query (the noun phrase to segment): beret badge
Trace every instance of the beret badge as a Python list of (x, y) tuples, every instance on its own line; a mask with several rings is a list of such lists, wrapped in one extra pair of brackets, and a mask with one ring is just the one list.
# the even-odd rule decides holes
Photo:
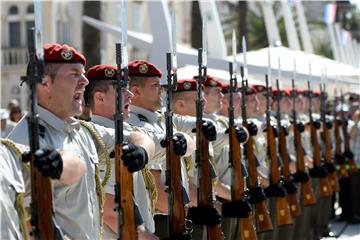
[(185, 90), (189, 90), (192, 86), (193, 85), (189, 82), (184, 82), (183, 87)]
[(110, 68), (106, 68), (104, 71), (105, 76), (108, 77), (112, 77), (116, 74), (115, 73), (114, 69)]
[(63, 49), (60, 54), (63, 59), (66, 60), (71, 60), (73, 56), (73, 52), (69, 49)]
[(145, 64), (141, 64), (139, 67), (139, 72), (143, 74), (146, 74), (148, 71), (148, 66)]
[(211, 86), (216, 86), (217, 84), (218, 83), (214, 80), (211, 80), (210, 83)]

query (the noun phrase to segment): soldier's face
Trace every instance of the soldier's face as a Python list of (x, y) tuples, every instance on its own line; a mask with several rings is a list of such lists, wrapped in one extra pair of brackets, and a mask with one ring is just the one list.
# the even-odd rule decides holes
[(312, 100), (313, 111), (316, 112), (320, 112), (320, 98), (318, 97), (314, 98)]
[(264, 114), (266, 110), (266, 98), (264, 94), (264, 92), (259, 92), (261, 93), (257, 93), (256, 96), (258, 100), (258, 110), (257, 110), (260, 115)]
[(223, 96), (219, 87), (207, 87), (206, 89), (206, 93), (204, 90), (204, 96), (207, 101), (204, 112), (209, 113), (217, 112), (221, 107), (222, 98)]
[(39, 104), (46, 108), (60, 118), (65, 119), (69, 117), (81, 115), (82, 111), (83, 95), (85, 90), (85, 86), (89, 83), (87, 79), (84, 74), (84, 66), (79, 63), (73, 63), (71, 64), (63, 64), (61, 65), (53, 79), (48, 75), (45, 76), (43, 81), (41, 85), (39, 85), (39, 89), (42, 89), (39, 92)]
[(304, 99), (305, 100), (303, 96), (302, 95), (298, 95), (295, 102), (295, 109), (298, 113), (303, 112), (303, 111), (305, 108), (305, 103)]
[[(182, 101), (184, 102), (182, 110), (182, 113), (183, 115), (196, 116), (196, 104), (197, 92), (195, 91), (190, 91), (182, 93), (183, 94)], [(206, 105), (207, 105), (207, 101), (204, 97), (204, 93), (202, 91), (202, 109), (203, 111)]]
[(281, 112), (288, 113), (290, 112), (291, 108), (291, 102), (289, 97), (285, 96), (281, 98), (280, 103), (280, 108)]
[(259, 101), (256, 95), (257, 94), (250, 94), (252, 95), (247, 95), (247, 104), (246, 102), (247, 106), (247, 112), (249, 116), (251, 116), (255, 113), (259, 111)]
[(150, 77), (146, 79), (145, 84), (143, 87), (139, 86), (139, 98), (140, 96), (142, 102), (146, 105), (149, 110), (156, 111), (160, 109), (163, 105), (162, 100), (162, 95), (163, 89), (160, 83), (160, 78), (158, 77)]
[[(115, 87), (114, 85), (110, 85), (107, 92), (103, 94), (103, 105), (104, 117), (106, 117), (110, 119), (114, 119), (114, 116), (116, 112), (116, 92)], [(127, 89), (123, 88), (122, 91), (122, 106), (123, 116), (125, 120), (128, 119), (129, 115), (129, 105), (131, 104), (131, 100), (133, 96), (133, 94)]]

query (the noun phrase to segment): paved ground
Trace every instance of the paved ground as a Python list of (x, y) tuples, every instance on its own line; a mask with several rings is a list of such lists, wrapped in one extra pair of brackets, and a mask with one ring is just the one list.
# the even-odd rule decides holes
[(339, 235), (339, 234), (341, 235), (337, 237), (325, 238), (321, 238), (324, 240), (336, 239), (349, 240), (360, 240), (360, 224), (347, 224), (344, 222), (332, 222), (331, 225), (331, 230), (335, 235)]

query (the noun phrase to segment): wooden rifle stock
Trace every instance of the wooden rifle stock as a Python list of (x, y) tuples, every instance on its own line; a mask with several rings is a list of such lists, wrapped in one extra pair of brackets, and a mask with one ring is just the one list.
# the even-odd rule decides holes
[(30, 110), (27, 118), (28, 124), (29, 142), (31, 158), (30, 164), (31, 184), (31, 216), (32, 234), (36, 240), (44, 240), (63, 239), (63, 233), (56, 223), (53, 215), (52, 192), (51, 181), (48, 177), (44, 177), (35, 166), (34, 163), (36, 159), (35, 152), (40, 148), (39, 139), (39, 130), (37, 106), (37, 84), (41, 83), (43, 75), (43, 59), (36, 60), (35, 38), (34, 29), (28, 29), (29, 66), (27, 76), (21, 78), (29, 83), (30, 91)]
[[(311, 141), (313, 148), (313, 154), (314, 166), (316, 167), (320, 167), (321, 165), (321, 151), (317, 135), (317, 131), (315, 127), (313, 122), (311, 120), (310, 125)], [(319, 178), (320, 196), (323, 197), (331, 196), (332, 195), (332, 191), (331, 186), (329, 182), (327, 177), (323, 177), (325, 178)]]
[[(273, 228), (267, 204), (267, 200), (265, 199), (262, 201), (254, 204), (255, 208), (255, 217), (256, 231), (258, 232), (262, 232), (272, 230)], [(248, 160), (249, 177), (250, 187), (255, 187), (259, 186), (258, 181), (258, 176), (255, 161), (255, 156), (253, 152), (253, 147), (255, 143), (253, 137), (249, 135), (249, 138), (245, 145), (246, 154), (247, 162)], [(246, 129), (248, 123), (244, 122), (243, 121), (243, 125)]]
[[(269, 124), (268, 123), (267, 130), (267, 139), (269, 155), (271, 163), (271, 184), (277, 184), (280, 182), (280, 178), (278, 161), (276, 147), (276, 142), (273, 127)], [(286, 225), (293, 224), (292, 216), (289, 207), (286, 196), (282, 197), (276, 197), (276, 218), (277, 226), (281, 226)]]
[[(210, 169), (209, 156), (209, 142), (207, 138), (203, 134), (201, 130), (200, 130), (198, 134), (200, 138), (199, 140), (200, 148), (196, 151), (200, 151), (201, 161), (200, 166), (198, 170), (200, 173), (201, 179), (199, 179), (198, 198), (198, 205), (206, 207), (214, 207), (213, 189)], [(207, 226), (207, 240), (217, 240), (222, 239), (222, 233), (221, 224), (216, 225), (211, 227)], [(202, 122), (196, 124), (198, 129), (202, 129)]]
[(121, 235), (120, 239), (137, 239), (137, 235), (135, 221), (135, 212), (133, 198), (134, 198), (133, 189), (133, 176), (124, 165), (121, 159), (122, 153), (122, 144), (116, 144), (115, 149), (115, 171), (116, 183), (119, 184), (119, 189), (120, 191), (116, 193), (116, 197), (119, 198), (122, 213), (121, 214), (122, 222), (118, 222), (121, 227)]
[[(281, 158), (283, 162), (282, 173), (283, 174), (285, 183), (289, 183), (290, 181), (290, 176), (289, 159), (286, 147), (286, 135), (285, 131), (287, 131), (282, 127), (281, 127), (279, 135), (280, 155)], [(287, 198), (287, 199), (292, 217), (294, 218), (301, 215), (302, 213), (299, 203), (297, 199), (296, 192), (294, 193), (288, 193)]]
[(170, 227), (169, 232), (169, 236), (178, 236), (182, 234), (186, 231), (185, 224), (185, 211), (184, 206), (182, 186), (181, 169), (181, 160), (180, 156), (176, 155), (174, 151), (173, 141), (169, 138), (167, 141), (166, 157), (167, 155), (167, 163), (170, 168), (168, 171), (170, 177), (169, 206)]
[[(335, 155), (339, 155), (338, 156), (342, 155), (341, 148), (340, 128), (340, 126), (339, 119), (336, 118), (336, 114), (335, 113), (334, 124), (334, 128), (335, 146)], [(347, 177), (349, 177), (349, 174), (346, 168), (346, 164), (345, 162), (340, 164), (339, 175), (346, 178)]]
[[(297, 168), (299, 172), (300, 171), (304, 172), (305, 170), (304, 156), (301, 139), (301, 134), (297, 128), (296, 123), (293, 123), (294, 138), (294, 142), (296, 150), (296, 157), (298, 164)], [(316, 203), (316, 198), (312, 188), (311, 180), (310, 179), (306, 182), (301, 184), (302, 197), (302, 201), (304, 206), (313, 205)]]
[[(309, 108), (310, 130), (310, 134), (311, 142), (313, 150), (313, 155), (314, 167), (316, 168), (320, 168), (321, 166), (321, 148), (318, 139), (317, 130), (314, 123), (312, 113), (312, 97), (313, 93), (311, 90), (310, 81), (308, 81), (308, 95), (307, 95), (309, 102)], [(321, 177), (317, 176), (319, 179), (320, 196), (323, 197), (331, 196), (332, 194), (332, 189), (327, 177)]]
[(169, 194), (168, 208), (169, 210), (169, 238), (174, 238), (182, 235), (186, 232), (185, 221), (185, 214), (183, 194), (182, 188), (183, 189), (181, 173), (181, 157), (175, 154), (174, 148), (173, 135), (173, 123), (172, 119), (173, 113), (172, 105), (173, 97), (173, 92), (177, 85), (177, 77), (176, 72), (172, 72), (172, 64), (171, 53), (166, 53), (167, 65), (167, 99), (166, 103), (167, 105), (165, 114), (166, 118), (166, 182), (169, 188), (168, 194)]
[[(236, 134), (236, 130), (235, 126), (229, 126), (229, 135), (230, 145), (229, 143), (231, 156), (230, 160), (232, 168), (231, 195), (231, 201), (238, 201), (243, 199), (244, 195), (245, 186), (244, 181), (244, 177), (242, 173), (241, 156), (240, 144), (237, 138)], [(239, 218), (240, 226), (240, 232), (241, 230), (240, 237), (242, 239), (256, 239), (256, 233), (254, 228), (253, 221), (252, 213), (250, 213), (249, 217), (245, 218)]]
[[(332, 153), (331, 152), (331, 144), (330, 133), (330, 129), (327, 128), (326, 122), (323, 121), (323, 132), (324, 136), (325, 152), (325, 163), (327, 163), (332, 164), (331, 157)], [(339, 192), (340, 190), (340, 188), (336, 173), (336, 171), (333, 172), (328, 174), (328, 176), (327, 176), (332, 188), (333, 192)]]
[[(116, 43), (116, 54), (117, 74), (116, 97), (115, 129), (115, 181), (116, 179), (115, 188), (115, 200), (116, 210), (118, 214), (118, 238), (124, 240), (133, 240), (137, 239), (137, 230), (135, 218), (134, 194), (133, 189), (133, 175), (128, 170), (121, 159), (123, 153), (122, 148), (124, 144), (123, 127), (123, 114), (122, 89), (127, 86), (128, 70), (126, 65), (122, 70), (121, 65), (121, 45)], [(122, 79), (122, 72), (124, 72), (124, 79)]]
[[(206, 65), (203, 65), (203, 59), (206, 54), (201, 47), (198, 51), (198, 66), (199, 64), (198, 72), (197, 87), (196, 110), (196, 160), (198, 171), (199, 180), (198, 195), (198, 206), (208, 207), (215, 208), (214, 203), (215, 203), (213, 187), (210, 169), (209, 156), (209, 141), (204, 135), (202, 131), (203, 127), (203, 121), (202, 117), (203, 113), (202, 84), (202, 81), (205, 81), (207, 76), (207, 71)], [(222, 233), (221, 224), (217, 224), (213, 226), (207, 226), (207, 240), (218, 240), (222, 239)]]

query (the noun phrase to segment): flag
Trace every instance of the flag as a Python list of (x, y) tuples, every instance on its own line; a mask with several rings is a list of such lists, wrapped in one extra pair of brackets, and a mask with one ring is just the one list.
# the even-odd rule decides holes
[(324, 6), (324, 13), (323, 20), (325, 24), (330, 24), (334, 22), (335, 22), (336, 14), (336, 7), (337, 9), (336, 3), (329, 3)]

